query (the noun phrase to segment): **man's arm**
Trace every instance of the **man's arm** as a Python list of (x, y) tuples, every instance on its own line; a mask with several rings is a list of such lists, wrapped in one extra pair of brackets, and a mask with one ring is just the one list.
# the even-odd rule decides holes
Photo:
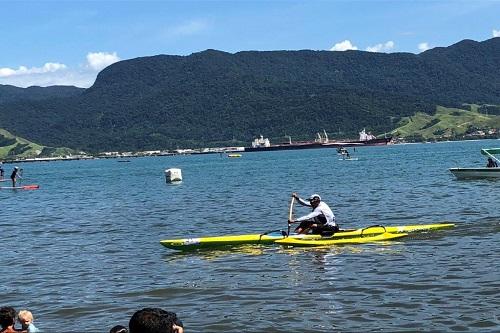
[(292, 196), (296, 199), (297, 199), (298, 203), (304, 206), (311, 207), (312, 207), (310, 203), (306, 201), (299, 197), (299, 195), (295, 192), (291, 194), (293, 195)]
[(319, 210), (314, 210), (314, 211), (308, 214), (296, 219), (295, 222), (299, 222), (312, 219), (322, 214), (323, 213)]

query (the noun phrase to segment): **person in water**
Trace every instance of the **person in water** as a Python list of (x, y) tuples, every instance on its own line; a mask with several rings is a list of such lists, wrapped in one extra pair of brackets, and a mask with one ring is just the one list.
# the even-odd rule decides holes
[(12, 181), (12, 187), (16, 187), (16, 184), (17, 178), (22, 178), (19, 173), (19, 171), (20, 169), (16, 166), (13, 171), (10, 177)]
[(22, 331), (26, 331), (29, 333), (36, 333), (41, 331), (33, 325), (34, 318), (31, 312), (27, 310), (20, 310), (18, 314), (18, 320), (22, 327)]
[(4, 163), (0, 162), (0, 180), (3, 180), (4, 176), (4, 173), (3, 164)]
[(488, 157), (488, 161), (487, 166), (489, 168), (498, 167), (498, 165), (496, 161), (495, 161), (490, 157)]
[(299, 234), (304, 234), (310, 231), (313, 234), (332, 235), (339, 230), (338, 226), (335, 219), (335, 216), (329, 206), (325, 202), (321, 201), (321, 197), (317, 194), (314, 194), (309, 197), (308, 202), (299, 197), (295, 191), (292, 195), (301, 205), (311, 207), (313, 212), (288, 222), (291, 223), (295, 223), (300, 222), (300, 225), (294, 231)]

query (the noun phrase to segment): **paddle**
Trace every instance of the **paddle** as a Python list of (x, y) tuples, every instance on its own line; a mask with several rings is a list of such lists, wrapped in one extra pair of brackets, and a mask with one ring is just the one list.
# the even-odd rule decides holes
[(17, 174), (18, 175), (16, 175), (19, 180), (19, 185), (21, 186), (22, 181), (23, 177), (22, 178), (23, 174), (23, 170), (24, 169), (20, 168)]
[(288, 237), (290, 233), (291, 226), (291, 222), (290, 222), (293, 218), (293, 207), (295, 199), (295, 198), (292, 193), (292, 198), (289, 209), (288, 224), (288, 228), (286, 233), (282, 230), (273, 230), (260, 234), (260, 238), (265, 235), (276, 232), (281, 232), (281, 233), (284, 237)]
[(292, 197), (289, 210), (288, 223), (287, 237), (288, 235), (289, 237), (291, 226), (291, 222), (293, 219), (293, 207), (295, 199), (295, 197), (292, 193)]

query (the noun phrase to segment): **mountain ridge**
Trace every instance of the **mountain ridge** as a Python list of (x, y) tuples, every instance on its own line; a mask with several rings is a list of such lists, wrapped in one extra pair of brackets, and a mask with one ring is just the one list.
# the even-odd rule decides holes
[[(457, 107), (464, 103), (500, 105), (500, 37), (481, 42), (464, 40), (447, 47), (428, 50), (420, 54), (404, 53), (376, 53), (361, 51), (334, 52), (305, 50), (295, 51), (241, 51), (234, 54), (210, 49), (187, 56), (160, 55), (124, 60), (109, 66), (99, 73), (93, 86), (73, 94), (39, 100), (22, 99), (2, 101), (0, 88), (0, 126), (22, 137), (51, 146), (64, 146), (91, 151), (102, 150), (135, 150), (209, 146), (222, 143), (247, 144), (260, 133), (270, 137), (290, 135), (298, 139), (311, 139), (318, 130), (326, 129), (330, 136), (355, 136), (360, 129), (365, 127), (373, 132), (388, 132), (395, 128), (399, 120), (420, 112), (432, 114), (438, 105)], [(14, 117), (22, 115), (22, 121)]]

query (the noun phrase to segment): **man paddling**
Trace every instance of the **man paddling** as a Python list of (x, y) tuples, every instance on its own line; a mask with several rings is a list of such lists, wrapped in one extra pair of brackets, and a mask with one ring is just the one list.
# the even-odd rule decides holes
[(310, 231), (313, 234), (332, 235), (339, 230), (339, 228), (335, 221), (335, 217), (332, 211), (326, 203), (321, 201), (321, 197), (317, 194), (314, 194), (309, 197), (308, 202), (300, 198), (297, 193), (293, 192), (292, 195), (301, 205), (305, 206), (312, 207), (312, 212), (294, 220), (289, 220), (289, 223), (293, 223), (300, 222), (300, 225), (294, 231), (299, 234), (304, 234)]

